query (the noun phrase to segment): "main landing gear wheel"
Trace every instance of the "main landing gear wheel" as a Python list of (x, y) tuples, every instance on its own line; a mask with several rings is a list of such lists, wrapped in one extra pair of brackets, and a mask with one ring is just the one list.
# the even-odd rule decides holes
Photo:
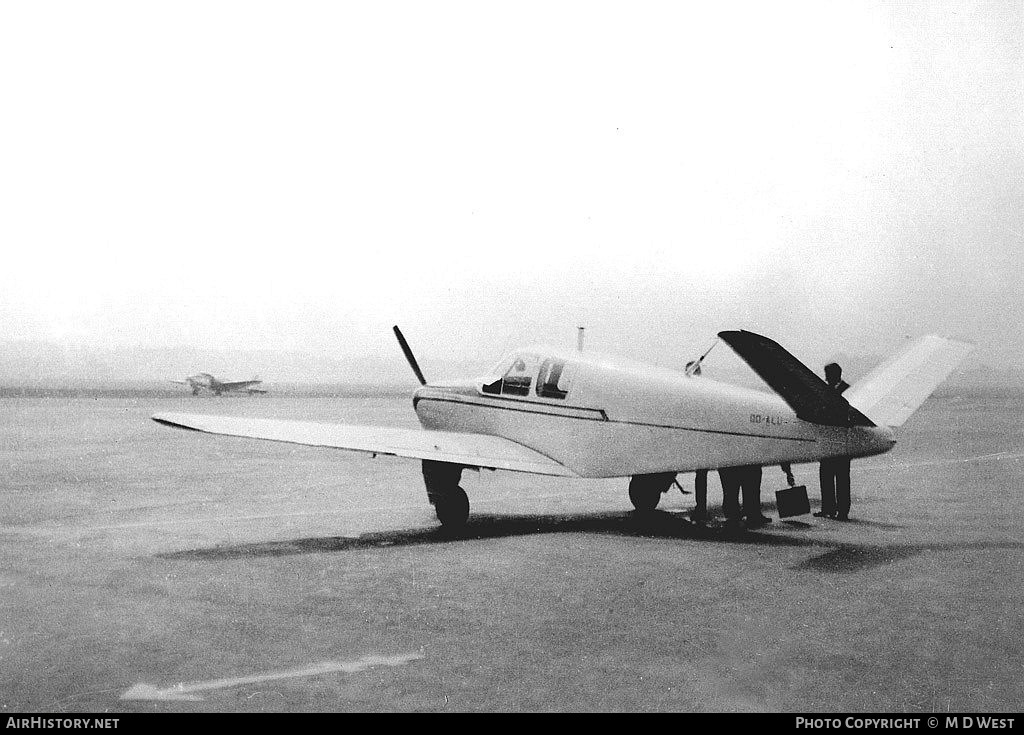
[(675, 473), (655, 473), (657, 474), (638, 475), (631, 478), (629, 486), (629, 498), (635, 509), (639, 512), (645, 513), (654, 511), (660, 501), (661, 495), (669, 489), (675, 478)]
[(437, 517), (445, 529), (452, 530), (465, 526), (469, 515), (469, 500), (464, 490), (458, 485), (464, 466), (456, 464), (429, 460), (423, 460), (422, 467), (429, 502), (434, 506)]
[(444, 528), (448, 529), (461, 528), (467, 523), (470, 508), (468, 496), (461, 487), (457, 486), (440, 497), (434, 503), (436, 515)]

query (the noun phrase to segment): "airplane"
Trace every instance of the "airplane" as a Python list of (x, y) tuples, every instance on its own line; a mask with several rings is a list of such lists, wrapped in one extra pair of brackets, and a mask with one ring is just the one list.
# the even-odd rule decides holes
[(190, 385), (193, 395), (199, 395), (201, 389), (208, 389), (218, 396), (225, 392), (245, 392), (249, 394), (258, 394), (267, 393), (265, 389), (258, 387), (263, 381), (254, 376), (251, 380), (243, 381), (225, 382), (217, 379), (209, 373), (198, 373), (180, 381), (175, 380), (170, 382), (177, 384)]
[(506, 470), (571, 478), (630, 478), (627, 495), (637, 512), (652, 512), (679, 473), (743, 466), (817, 462), (830, 457), (861, 458), (889, 452), (895, 444), (897, 430), (974, 347), (965, 343), (932, 335), (914, 339), (840, 395), (775, 340), (741, 329), (717, 334), (774, 392), (717, 382), (694, 371), (681, 372), (602, 354), (531, 346), (506, 355), (488, 375), (475, 379), (428, 383), (399, 327), (393, 331), (420, 385), (411, 396), (420, 429), (159, 412), (151, 417), (162, 425), (209, 433), (420, 459), (428, 500), (443, 528), (456, 530), (468, 522), (469, 498), (459, 485), (464, 469)]

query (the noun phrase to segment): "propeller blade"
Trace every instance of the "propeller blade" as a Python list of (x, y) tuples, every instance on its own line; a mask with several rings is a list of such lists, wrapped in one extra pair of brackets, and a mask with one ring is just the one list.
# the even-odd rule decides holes
[(407, 360), (422, 386), (427, 383), (419, 366), (412, 352), (399, 327), (395, 324), (393, 330)]

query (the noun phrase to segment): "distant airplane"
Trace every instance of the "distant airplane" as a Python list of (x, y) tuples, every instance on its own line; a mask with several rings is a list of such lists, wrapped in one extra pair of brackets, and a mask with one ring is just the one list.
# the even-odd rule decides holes
[(722, 331), (718, 335), (774, 390), (774, 394), (595, 353), (532, 347), (510, 353), (485, 378), (428, 384), (398, 326), (393, 330), (421, 386), (411, 399), (422, 429), (169, 413), (152, 416), (160, 424), (212, 433), (421, 459), (427, 497), (443, 527), (459, 527), (467, 521), (470, 501), (459, 484), (463, 469), (497, 469), (575, 478), (630, 477), (629, 498), (638, 511), (652, 511), (680, 472), (741, 466), (815, 462), (830, 457), (865, 457), (888, 452), (896, 443), (896, 431), (971, 350), (971, 345), (931, 335), (915, 339), (841, 395), (775, 341), (748, 331)]
[(225, 392), (244, 392), (250, 394), (267, 393), (265, 389), (258, 387), (263, 382), (256, 377), (246, 381), (223, 382), (208, 373), (198, 373), (180, 381), (175, 380), (171, 383), (190, 385), (193, 395), (198, 395), (202, 389), (208, 390), (219, 396)]

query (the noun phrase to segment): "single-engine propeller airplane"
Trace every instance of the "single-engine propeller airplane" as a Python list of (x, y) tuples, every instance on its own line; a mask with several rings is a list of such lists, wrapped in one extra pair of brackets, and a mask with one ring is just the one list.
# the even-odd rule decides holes
[(243, 392), (249, 394), (259, 394), (268, 392), (260, 386), (262, 381), (256, 377), (249, 380), (228, 382), (218, 380), (213, 375), (204, 372), (189, 376), (182, 381), (175, 380), (171, 382), (190, 386), (193, 395), (198, 395), (202, 389), (206, 389), (218, 396), (225, 392)]
[(171, 413), (157, 413), (152, 419), (164, 425), (212, 433), (421, 459), (428, 499), (443, 527), (459, 527), (469, 519), (469, 499), (459, 484), (464, 469), (496, 469), (577, 478), (630, 477), (629, 496), (636, 510), (653, 510), (678, 473), (749, 465), (812, 462), (831, 457), (866, 457), (887, 452), (895, 445), (895, 432), (972, 349), (971, 345), (931, 335), (913, 340), (841, 395), (775, 341), (748, 331), (723, 331), (718, 334), (773, 390), (775, 394), (590, 352), (534, 347), (511, 352), (486, 376), (474, 380), (428, 383), (398, 326), (394, 332), (420, 385), (411, 398), (422, 429)]

